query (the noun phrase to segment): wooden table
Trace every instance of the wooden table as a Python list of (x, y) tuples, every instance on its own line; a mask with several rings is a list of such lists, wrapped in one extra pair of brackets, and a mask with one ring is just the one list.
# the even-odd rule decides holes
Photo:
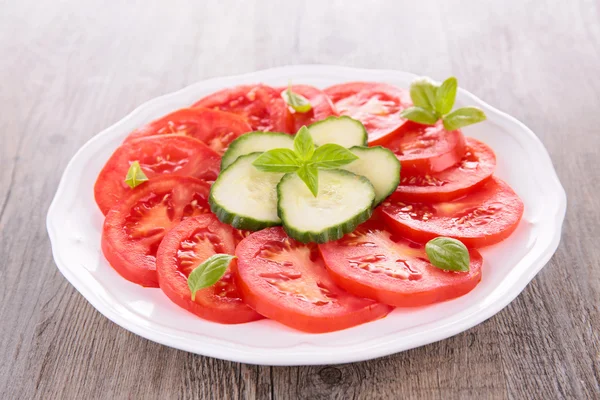
[[(44, 2), (25, 0), (0, 6), (0, 399), (53, 398), (275, 398), (279, 399), (372, 398), (567, 398), (588, 399), (600, 397), (600, 162), (600, 4), (596, 1), (533, 0), (495, 1), (469, 0), (369, 1), (187, 1), (159, 2), (76, 1)], [(514, 302), (492, 319), (451, 339), (369, 362), (323, 367), (259, 367), (215, 360), (164, 347), (127, 332), (103, 317), (65, 280), (54, 265), (45, 226), (45, 215), (67, 161), (84, 142), (143, 102), (206, 78), (296, 63), (321, 63), (406, 70), (442, 79), (454, 73), (462, 86), (529, 125), (547, 146), (570, 201), (561, 245), (549, 264)]]

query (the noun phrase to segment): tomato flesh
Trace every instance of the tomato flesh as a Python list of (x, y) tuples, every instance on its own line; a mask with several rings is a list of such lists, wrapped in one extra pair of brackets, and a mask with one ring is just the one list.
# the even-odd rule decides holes
[(125, 196), (118, 205), (107, 213), (103, 228), (101, 245), (104, 256), (115, 270), (125, 278), (140, 285), (150, 287), (158, 287), (158, 279), (156, 271), (156, 253), (160, 243), (167, 232), (184, 219), (211, 212), (208, 204), (209, 184), (197, 178), (177, 176), (160, 176), (137, 187)]
[(206, 214), (186, 219), (169, 231), (163, 239), (158, 249), (156, 260), (156, 267), (161, 290), (176, 304), (199, 317), (220, 323), (231, 324), (250, 322), (262, 318), (259, 314), (243, 303), (236, 285), (232, 270), (228, 269), (221, 279), (212, 286), (197, 291), (193, 301), (187, 282), (188, 276), (196, 267), (214, 254), (233, 254), (235, 250), (235, 244), (233, 230), (230, 226), (223, 224), (212, 214)]
[(252, 231), (235, 229), (234, 227), (233, 232), (234, 241), (236, 246), (244, 239), (254, 232)]
[[(289, 125), (290, 123), (289, 133), (295, 133), (303, 126), (307, 126), (313, 123), (324, 119), (330, 116), (338, 115), (330, 98), (321, 90), (309, 85), (292, 85), (292, 91), (306, 98), (311, 105), (311, 110), (305, 113), (296, 112), (293, 108), (287, 107), (288, 117)], [(276, 88), (279, 93), (285, 92), (288, 88)]]
[(388, 84), (371, 82), (351, 82), (328, 87), (325, 91), (332, 101), (337, 111), (342, 115), (346, 115), (361, 121), (364, 125), (368, 133), (368, 141), (370, 145), (377, 145), (389, 135), (398, 130), (407, 120), (400, 117), (400, 112), (412, 104), (409, 93), (405, 90)]
[(370, 300), (353, 296), (337, 286), (326, 271), (316, 245), (304, 245), (289, 238), (280, 226), (267, 229), (251, 234), (236, 247), (238, 282), (244, 301), (261, 314), (293, 328), (303, 331), (316, 333), (340, 330), (383, 317), (390, 311), (390, 307)]
[(265, 131), (286, 132), (288, 127), (288, 122), (287, 107), (284, 101), (276, 90), (271, 87), (258, 84), (260, 85), (245, 85), (219, 91), (205, 97), (194, 104), (193, 107), (201, 107), (225, 111), (243, 116), (248, 122), (253, 130)]
[(493, 150), (483, 143), (473, 138), (466, 138), (466, 149), (462, 160), (456, 165), (440, 172), (434, 173), (419, 173), (415, 174), (410, 171), (402, 170), (400, 184), (391, 197), (399, 200), (433, 202), (448, 201), (463, 196), (485, 182), (493, 174), (496, 164), (496, 159)]
[(350, 293), (397, 307), (422, 306), (462, 296), (472, 290), (481, 280), (482, 256), (475, 250), (470, 250), (470, 270), (466, 272), (443, 271), (430, 264), (423, 245), (417, 244), (395, 235), (382, 224), (369, 221), (350, 234), (345, 235), (341, 240), (318, 245), (327, 268), (335, 282)]
[(405, 124), (399, 131), (382, 144), (396, 154), (402, 166), (402, 174), (428, 174), (442, 171), (459, 163), (465, 154), (465, 139), (460, 131), (446, 131), (441, 123), (431, 126), (419, 124), (411, 121)]
[(508, 184), (495, 177), (491, 177), (480, 187), (461, 198), (448, 202), (422, 203), (397, 200), (393, 198), (389, 198), (378, 208), (378, 212), (389, 225), (397, 233), (417, 242), (425, 242), (437, 236), (443, 236), (455, 238), (463, 242), (468, 247), (482, 247), (497, 243), (508, 237), (516, 228), (523, 214), (524, 206), (521, 200)]
[(179, 135), (190, 136), (200, 140), (213, 150), (219, 154), (223, 154), (231, 142), (241, 135), (251, 131), (252, 129), (245, 119), (237, 115), (216, 110), (200, 108), (187, 108), (178, 110), (152, 122), (132, 132), (126, 139), (127, 141), (143, 137), (159, 135)]
[(134, 161), (139, 161), (141, 169), (150, 180), (161, 175), (185, 175), (211, 181), (217, 178), (220, 167), (220, 156), (203, 143), (191, 137), (171, 135), (167, 136), (154, 136), (131, 140), (123, 144), (114, 152), (101, 171), (94, 186), (95, 199), (100, 209), (105, 214), (118, 203), (120, 199), (132, 190), (124, 181), (129, 168)]

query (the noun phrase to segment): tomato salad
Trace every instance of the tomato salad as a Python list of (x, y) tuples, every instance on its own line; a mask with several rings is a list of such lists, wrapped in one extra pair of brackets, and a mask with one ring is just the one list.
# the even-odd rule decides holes
[(94, 188), (95, 199), (105, 218), (102, 235), (102, 252), (110, 264), (123, 278), (142, 286), (160, 288), (172, 302), (200, 318), (224, 324), (244, 323), (267, 318), (303, 332), (318, 333), (341, 330), (384, 317), (396, 307), (424, 306), (462, 296), (474, 289), (481, 280), (484, 261), (477, 249), (505, 240), (517, 227), (525, 210), (521, 199), (508, 184), (493, 175), (497, 159), (492, 149), (481, 141), (464, 136), (461, 128), (486, 119), (482, 111), (474, 107), (453, 108), (458, 82), (451, 77), (439, 85), (427, 79), (416, 79), (407, 90), (378, 82), (349, 82), (322, 89), (298, 83), (276, 88), (263, 84), (247, 85), (221, 90), (134, 130), (108, 160), (99, 175)]

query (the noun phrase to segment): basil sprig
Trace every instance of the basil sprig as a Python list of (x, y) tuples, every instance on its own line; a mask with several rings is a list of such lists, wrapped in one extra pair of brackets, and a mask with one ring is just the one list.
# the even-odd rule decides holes
[(347, 149), (337, 144), (325, 144), (316, 148), (311, 135), (307, 127), (303, 126), (294, 137), (294, 150), (288, 149), (274, 149), (265, 152), (254, 161), (253, 165), (258, 169), (265, 172), (296, 173), (307, 186), (313, 195), (317, 198), (318, 190), (318, 169), (334, 169), (350, 163), (359, 158)]
[(138, 161), (134, 161), (130, 166), (125, 179), (125, 183), (132, 189), (146, 181), (148, 181), (148, 177), (144, 174)]
[(290, 82), (287, 89), (283, 92), (282, 92), (281, 96), (284, 100), (291, 108), (297, 112), (301, 113), (305, 113), (310, 111), (313, 108), (307, 98), (299, 94), (292, 91), (292, 86)]
[(189, 275), (187, 280), (188, 286), (191, 292), (191, 298), (194, 302), (196, 293), (199, 290), (214, 285), (223, 276), (232, 260), (236, 258), (235, 256), (227, 254), (215, 254), (196, 267)]
[(486, 115), (482, 110), (476, 107), (465, 107), (452, 111), (455, 101), (458, 87), (458, 83), (456, 77), (450, 77), (439, 86), (435, 84), (427, 78), (418, 78), (411, 83), (410, 89), (410, 93), (414, 106), (403, 110), (400, 115), (404, 118), (422, 124), (433, 125), (440, 119), (442, 119), (445, 130), (454, 130), (486, 120)]
[(425, 247), (425, 250), (431, 264), (436, 267), (444, 270), (460, 272), (469, 272), (470, 259), (469, 252), (465, 245), (460, 241), (456, 239), (445, 237), (436, 237), (428, 242)]

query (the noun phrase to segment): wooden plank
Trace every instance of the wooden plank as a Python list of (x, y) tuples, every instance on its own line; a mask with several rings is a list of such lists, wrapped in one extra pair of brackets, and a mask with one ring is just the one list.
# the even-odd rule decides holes
[[(4, 4), (0, 17), (0, 127), (0, 398), (258, 398), (262, 399), (319, 398), (600, 398), (600, 252), (596, 244), (600, 238), (599, 151), (600, 101), (600, 5), (592, 0), (505, 1), (448, 0), (357, 2), (298, 1), (285, 4), (251, 1), (198, 2), (179, 0), (168, 6), (158, 1), (133, 2), (63, 1), (50, 5), (28, 0)], [(144, 101), (205, 78), (294, 63), (329, 63), (364, 67), (402, 69), (441, 78), (455, 73), (463, 86), (528, 124), (546, 144), (570, 199), (561, 246), (547, 267), (509, 307), (488, 321), (451, 339), (377, 360), (336, 366), (294, 367), (260, 367), (227, 362), (194, 355), (157, 345), (123, 330), (99, 314), (62, 277), (53, 263), (43, 220), (68, 158), (91, 136), (122, 117)]]

